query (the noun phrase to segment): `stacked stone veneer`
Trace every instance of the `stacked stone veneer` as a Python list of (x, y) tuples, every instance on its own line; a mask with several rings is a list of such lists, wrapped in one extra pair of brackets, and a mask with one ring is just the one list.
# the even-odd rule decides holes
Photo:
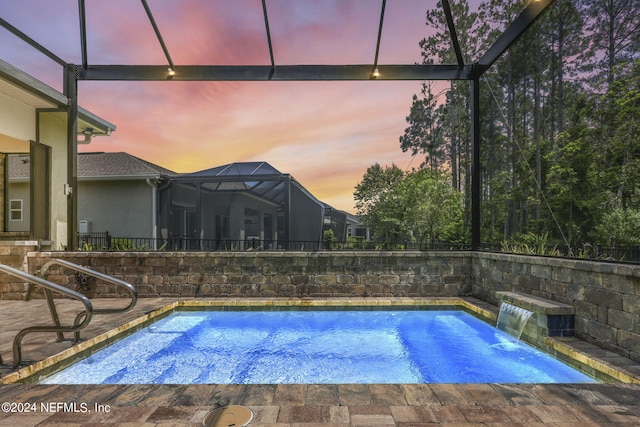
[[(0, 241), (0, 263), (12, 267), (23, 270), (27, 269), (27, 254), (39, 249), (37, 242), (31, 241)], [(0, 272), (0, 299), (11, 300), (23, 300), (27, 291), (27, 285), (14, 276)]]
[(533, 314), (522, 331), (520, 338), (541, 348), (545, 348), (545, 341), (547, 337), (573, 337), (575, 334), (574, 320), (575, 310), (572, 305), (561, 303), (519, 292), (513, 292), (500, 291), (496, 292), (497, 298), (503, 303), (508, 303), (529, 311)]
[(582, 260), (499, 254), (479, 253), (474, 256), (472, 271), (472, 295), (496, 304), (498, 303), (496, 291), (511, 291), (520, 292), (571, 305), (575, 311), (574, 326), (575, 336), (599, 346), (640, 362), (640, 265), (620, 264)]
[[(224, 252), (201, 253), (183, 252), (127, 253), (40, 253), (29, 254), (29, 271), (35, 274), (50, 258), (59, 258), (85, 266), (126, 281), (135, 286), (141, 297), (222, 297), (235, 296), (258, 297), (363, 297), (456, 296), (470, 291), (471, 266), (468, 252), (433, 253), (413, 252), (364, 253), (360, 252), (244, 252), (240, 253)], [(75, 288), (78, 281), (73, 273), (55, 268), (51, 269), (50, 280)], [(94, 297), (115, 297), (113, 286), (98, 284), (87, 291)]]

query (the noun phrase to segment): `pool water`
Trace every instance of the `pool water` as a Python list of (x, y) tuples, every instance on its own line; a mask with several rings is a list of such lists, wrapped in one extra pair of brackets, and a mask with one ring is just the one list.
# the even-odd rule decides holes
[(177, 312), (46, 379), (43, 384), (298, 384), (341, 383), (573, 383), (596, 382), (589, 377), (463, 311), (401, 310), (397, 311), (337, 310), (333, 311), (225, 311)]

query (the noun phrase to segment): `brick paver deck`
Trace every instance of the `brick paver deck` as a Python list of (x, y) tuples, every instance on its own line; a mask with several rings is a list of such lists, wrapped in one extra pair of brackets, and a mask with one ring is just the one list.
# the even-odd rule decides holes
[[(363, 385), (357, 384), (317, 385), (54, 385), (8, 384), (0, 386), (0, 402), (14, 403), (21, 412), (0, 412), (0, 426), (94, 426), (109, 425), (138, 426), (197, 426), (211, 409), (228, 405), (246, 405), (254, 411), (254, 419), (249, 426), (278, 427), (371, 427), (386, 426), (413, 427), (442, 425), (453, 427), (476, 426), (525, 426), (529, 427), (546, 426), (640, 426), (640, 385), (604, 384), (529, 384), (411, 384)], [(27, 325), (50, 322), (44, 301), (0, 301), (0, 351), (6, 364), (11, 362), (11, 342), (16, 332)], [(141, 299), (134, 311), (118, 316), (96, 316), (89, 327), (83, 331), (83, 337), (92, 337), (168, 303), (172, 299)], [(30, 334), (24, 339), (23, 356), (26, 361), (40, 360), (71, 346), (68, 342), (56, 343), (53, 334)], [(60, 304), (62, 316), (71, 316), (78, 309), (69, 300)], [(3, 376), (12, 371), (9, 365), (4, 365), (0, 371)]]

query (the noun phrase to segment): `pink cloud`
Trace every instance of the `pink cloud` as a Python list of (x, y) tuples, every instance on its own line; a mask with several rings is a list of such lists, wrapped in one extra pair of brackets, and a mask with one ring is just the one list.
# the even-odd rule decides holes
[[(190, 172), (236, 161), (260, 160), (269, 162), (283, 172), (290, 173), (318, 197), (341, 209), (352, 210), (353, 202), (346, 202), (367, 167), (376, 162), (385, 164), (393, 162), (408, 164), (409, 158), (400, 151), (398, 139), (404, 129), (412, 94), (419, 91), (419, 82), (214, 82), (156, 82), (152, 83), (86, 83), (87, 103), (90, 109), (117, 124), (118, 128), (111, 137), (97, 140), (82, 150), (125, 151), (179, 172)], [(120, 102), (121, 109), (112, 108)]]
[[(118, 126), (109, 138), (98, 138), (82, 151), (125, 151), (179, 172), (190, 172), (236, 161), (263, 160), (292, 175), (319, 198), (341, 209), (353, 210), (352, 190), (368, 167), (375, 162), (408, 165), (411, 159), (399, 149), (398, 139), (406, 126), (404, 118), (408, 114), (412, 95), (420, 90), (420, 82), (80, 82), (80, 105)], [(332, 0), (323, 1), (267, 0), (276, 64), (339, 64), (372, 63), (375, 52), (381, 2)], [(212, 1), (184, 0), (148, 0), (175, 64), (248, 65), (270, 64), (261, 2), (256, 0)], [(87, 1), (88, 55), (89, 63), (112, 64), (165, 64), (166, 60), (141, 3), (128, 0)], [(418, 43), (428, 30), (424, 25), (424, 9), (432, 6), (419, 0), (388, 1), (380, 51), (380, 63), (412, 63), (420, 61)], [(78, 60), (77, 3), (67, 0), (72, 11), (63, 14), (75, 18), (61, 31), (76, 38), (45, 38), (50, 28), (43, 25), (38, 36), (50, 43), (51, 49), (67, 52)], [(47, 22), (53, 22), (63, 15), (46, 0), (27, 0), (34, 9), (40, 5), (49, 14)], [(15, 11), (23, 22), (29, 22), (30, 10)]]

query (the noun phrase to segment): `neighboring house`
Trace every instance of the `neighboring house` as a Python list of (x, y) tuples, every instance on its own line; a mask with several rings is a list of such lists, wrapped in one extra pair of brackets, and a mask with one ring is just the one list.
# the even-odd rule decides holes
[[(155, 248), (202, 250), (262, 248), (310, 249), (322, 246), (324, 230), (331, 229), (338, 240), (343, 241), (349, 231), (357, 222), (355, 218), (320, 201), (288, 174), (280, 172), (266, 162), (238, 162), (188, 174), (179, 174), (123, 152), (109, 153), (78, 153), (78, 229), (81, 236), (108, 232), (111, 237), (139, 239), (155, 238)], [(6, 159), (8, 184), (7, 198), (10, 207), (8, 229), (13, 232), (29, 231), (29, 214), (30, 156), (23, 154), (9, 154)]]
[[(107, 232), (113, 235), (135, 238), (144, 238), (157, 237), (156, 215), (158, 195), (158, 186), (177, 174), (169, 170), (123, 152), (107, 153), (78, 153), (78, 229), (80, 233)], [(7, 226), (9, 231), (29, 231), (29, 192), (30, 156), (22, 154), (9, 154), (7, 158), (6, 168), (9, 184), (8, 195), (9, 207), (22, 207), (22, 216), (12, 210)]]
[(369, 235), (368, 229), (364, 227), (358, 217), (347, 212), (346, 211), (336, 210), (327, 205), (327, 209), (324, 222), (325, 226), (325, 230), (331, 229), (336, 240), (340, 242), (347, 242), (351, 238), (355, 238), (368, 239)]
[(345, 212), (346, 218), (346, 238), (353, 237), (361, 238), (365, 240), (369, 240), (369, 230), (365, 227), (357, 216)]
[(78, 153), (78, 184), (79, 188), (78, 203), (79, 232), (109, 232), (113, 235), (134, 238), (157, 238), (157, 207), (159, 187), (170, 178), (176, 176), (174, 172), (124, 152), (114, 153)]
[(201, 247), (189, 249), (229, 249), (233, 247), (244, 249), (256, 244), (264, 248), (282, 248), (290, 242), (297, 242), (297, 249), (319, 244), (323, 240), (324, 220), (327, 207), (288, 174), (282, 173), (266, 162), (238, 162), (172, 178), (167, 186), (162, 189), (160, 196), (160, 220), (161, 234), (171, 242), (184, 241), (198, 242)]

